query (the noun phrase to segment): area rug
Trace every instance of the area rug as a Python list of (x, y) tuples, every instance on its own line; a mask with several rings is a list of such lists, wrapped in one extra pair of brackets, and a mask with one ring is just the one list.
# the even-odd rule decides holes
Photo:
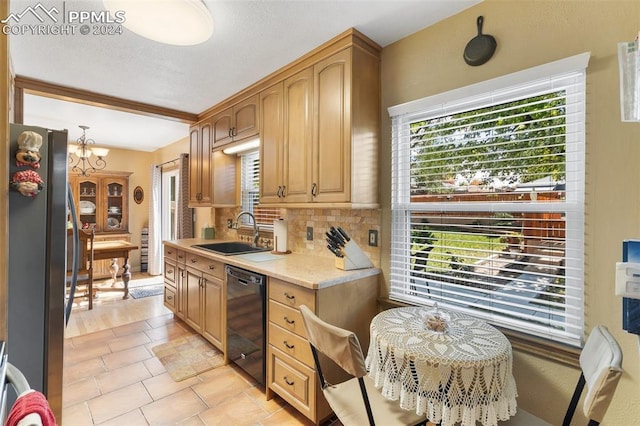
[(181, 381), (220, 366), (224, 364), (224, 354), (215, 348), (200, 335), (191, 335), (176, 339), (152, 348), (153, 353), (158, 358), (174, 381)]
[(130, 296), (136, 299), (152, 296), (161, 295), (164, 291), (164, 284), (156, 284), (154, 285), (150, 285), (131, 288), (130, 287), (129, 292)]

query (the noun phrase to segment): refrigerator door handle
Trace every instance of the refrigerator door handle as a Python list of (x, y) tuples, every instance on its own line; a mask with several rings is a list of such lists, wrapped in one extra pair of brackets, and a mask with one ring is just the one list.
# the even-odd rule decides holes
[(68, 323), (76, 290), (79, 259), (79, 236), (77, 222), (77, 215), (72, 190), (70, 182), (67, 187), (67, 203), (71, 216), (72, 230), (73, 252), (71, 270), (72, 274), (69, 292), (65, 309), (65, 327)]

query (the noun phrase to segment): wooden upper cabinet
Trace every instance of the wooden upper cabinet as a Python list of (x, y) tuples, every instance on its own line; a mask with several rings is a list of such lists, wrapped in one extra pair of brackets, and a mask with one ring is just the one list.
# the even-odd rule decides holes
[(259, 132), (259, 94), (256, 94), (221, 112), (213, 116), (213, 135), (212, 139), (213, 145), (213, 149), (237, 141), (257, 136)]
[(280, 202), (283, 182), (283, 152), (284, 148), (283, 127), (283, 83), (279, 82), (260, 93), (260, 137), (261, 141), (260, 148), (260, 203), (275, 203)]
[(238, 161), (236, 156), (224, 154), (221, 150), (211, 152), (211, 184), (212, 192), (211, 205), (214, 207), (230, 207), (238, 205), (236, 184), (237, 180), (236, 170)]
[(189, 207), (210, 206), (212, 201), (211, 178), (211, 152), (212, 124), (211, 119), (206, 119), (190, 127), (189, 186)]
[(318, 203), (338, 207), (378, 207), (378, 144), (380, 121), (380, 91), (379, 54), (355, 45), (346, 48), (315, 63), (262, 92), (261, 97), (262, 120), (261, 135), (261, 204), (281, 204), (306, 206)]
[(297, 202), (302, 203), (312, 201), (311, 187), (312, 151), (314, 82), (313, 68), (308, 68), (284, 81), (284, 168), (283, 173), (285, 187), (283, 193), (283, 197), (287, 203)]
[(261, 124), (261, 203), (285, 203), (299, 202), (303, 203), (311, 201), (310, 185), (311, 177), (312, 128), (313, 68), (309, 68), (263, 91), (260, 98)]
[(350, 186), (351, 172), (351, 71), (352, 67), (351, 58), (351, 48), (340, 52), (314, 65), (315, 97), (315, 114), (313, 150), (314, 161), (312, 191), (313, 200), (317, 202), (349, 202), (351, 190)]

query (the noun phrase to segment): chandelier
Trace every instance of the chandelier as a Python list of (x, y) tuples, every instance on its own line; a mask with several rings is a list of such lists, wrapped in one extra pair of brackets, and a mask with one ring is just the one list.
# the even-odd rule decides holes
[[(82, 135), (77, 139), (76, 144), (68, 146), (70, 170), (80, 176), (89, 176), (94, 172), (104, 169), (106, 165), (104, 158), (109, 153), (109, 149), (90, 146), (95, 144), (95, 140), (86, 138), (86, 131), (90, 127), (82, 125), (79, 126), (82, 130)], [(77, 157), (74, 159), (73, 154)]]

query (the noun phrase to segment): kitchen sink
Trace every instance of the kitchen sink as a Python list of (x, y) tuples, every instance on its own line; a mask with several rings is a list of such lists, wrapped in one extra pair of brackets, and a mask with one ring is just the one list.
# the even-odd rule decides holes
[(192, 245), (192, 247), (203, 249), (225, 256), (267, 251), (271, 250), (271, 248), (265, 247), (254, 247), (250, 244), (236, 241), (224, 242)]

